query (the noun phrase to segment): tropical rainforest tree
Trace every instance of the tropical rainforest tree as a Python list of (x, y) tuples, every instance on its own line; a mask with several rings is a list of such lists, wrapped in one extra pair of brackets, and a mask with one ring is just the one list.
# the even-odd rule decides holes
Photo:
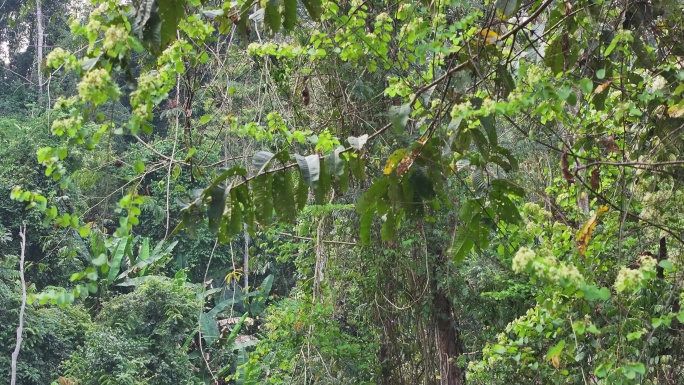
[[(129, 246), (136, 235), (180, 239), (174, 268), (157, 273), (175, 274), (181, 288), (190, 272), (206, 308), (197, 311), (197, 370), (213, 381), (291, 383), (607, 383), (677, 383), (682, 365), (680, 223), (682, 127), (682, 6), (675, 0), (643, 2), (610, 1), (502, 0), (474, 3), (459, 1), (262, 1), (142, 0), (124, 3), (112, 0), (94, 3), (87, 17), (73, 19), (70, 29), (82, 48), (57, 47), (45, 59), (49, 78), (78, 79), (74, 90), (64, 89), (46, 118), (56, 141), (38, 149), (38, 161), (55, 184), (52, 192), (84, 194), (77, 205), (59, 204), (60, 194), (47, 194), (27, 183), (13, 187), (12, 198), (43, 214), (44, 223), (83, 243), (82, 267), (64, 287), (37, 292), (30, 297), (36, 304), (110, 300), (101, 294), (112, 283), (135, 286), (152, 281), (143, 275), (118, 276), (147, 260)], [(125, 358), (127, 376), (150, 369), (156, 353), (134, 332), (135, 345), (121, 357), (146, 356), (142, 362)], [(87, 360), (97, 355), (87, 341), (66, 366), (79, 381), (89, 378)], [(103, 235), (112, 252), (88, 253)], [(98, 342), (114, 332), (110, 324), (89, 335)], [(211, 359), (221, 351), (237, 352), (235, 360)], [(282, 301), (271, 295), (274, 271), (283, 275), (275, 286)], [(237, 337), (239, 330), (261, 340), (255, 345)], [(266, 318), (245, 327), (246, 319)]]

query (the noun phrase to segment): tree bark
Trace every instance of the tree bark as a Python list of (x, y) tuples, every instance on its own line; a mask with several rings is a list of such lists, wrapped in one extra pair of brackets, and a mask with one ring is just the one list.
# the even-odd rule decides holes
[(465, 370), (457, 365), (457, 361), (459, 357), (463, 352), (460, 336), (452, 316), (452, 308), (451, 303), (442, 289), (436, 289), (434, 296), (433, 311), (433, 316), (435, 321), (436, 341), (438, 350), (439, 358), (440, 385), (461, 385), (465, 384)]
[(43, 66), (43, 51), (44, 35), (42, 17), (42, 11), (41, 4), (40, 0), (36, 0), (36, 21), (37, 25), (36, 32), (37, 44), (36, 48), (37, 70), (38, 92), (38, 99), (40, 100), (42, 96), (43, 90), (43, 78), (42, 74)]
[(17, 363), (23, 339), (24, 316), (27, 300), (27, 291), (24, 273), (25, 250), (26, 240), (26, 226), (22, 225), (20, 230), (21, 244), (20, 264), (19, 269), (22, 292), (22, 299), (19, 316), (18, 325), (16, 332), (16, 343), (15, 348), (11, 356), (11, 374), (10, 385), (16, 385), (17, 375)]

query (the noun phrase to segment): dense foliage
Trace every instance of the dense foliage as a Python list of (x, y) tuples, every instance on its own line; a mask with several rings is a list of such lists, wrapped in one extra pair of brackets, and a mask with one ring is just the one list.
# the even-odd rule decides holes
[[(154, 0), (73, 2), (8, 0), (0, 4), (0, 152), (5, 160), (0, 168), (0, 252), (0, 342), (0, 372), (9, 377), (12, 352), (18, 349), (17, 384), (343, 383), (352, 384), (676, 384), (684, 373), (684, 313), (681, 309), (684, 119), (684, 9), (679, 1), (520, 0), (473, 1), (247, 0)], [(20, 346), (15, 335), (24, 294), (28, 297)], [(27, 224), (27, 244), (20, 243), (19, 228)]]

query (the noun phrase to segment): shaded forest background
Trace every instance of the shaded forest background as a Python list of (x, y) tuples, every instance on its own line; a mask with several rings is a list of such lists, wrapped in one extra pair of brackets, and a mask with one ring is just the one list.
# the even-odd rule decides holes
[(76, 2), (0, 0), (0, 310), (0, 378), (20, 384), (463, 384), (681, 384), (683, 361), (682, 258), (684, 36), (682, 4), (676, 0), (628, 1), (497, 0), (493, 2), (273, 0), (262, 1), (154, 0)]

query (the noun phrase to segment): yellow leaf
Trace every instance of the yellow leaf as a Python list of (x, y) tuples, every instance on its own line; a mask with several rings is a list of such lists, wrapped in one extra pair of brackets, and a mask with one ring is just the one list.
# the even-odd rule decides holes
[(553, 365), (555, 368), (559, 368), (560, 364), (560, 362), (559, 355), (553, 355), (551, 360)]
[(595, 94), (599, 94), (605, 91), (612, 83), (611, 79), (598, 86), (594, 91)]
[(404, 157), (407, 151), (406, 149), (400, 149), (396, 151), (395, 151), (387, 160), (385, 168), (384, 167), (383, 172), (386, 176), (387, 175), (391, 174), (392, 172), (401, 161)]
[(480, 30), (475, 33), (479, 35), (485, 39), (485, 43), (488, 44), (494, 44), (498, 41), (499, 35), (495, 32), (489, 29), (483, 29), (485, 30)]
[(587, 249), (587, 247), (597, 223), (598, 217), (604, 212), (608, 211), (608, 206), (605, 205), (600, 207), (592, 217), (585, 223), (579, 232), (577, 238), (577, 245), (580, 253), (584, 255)]
[(668, 108), (668, 115), (673, 118), (678, 118), (684, 115), (684, 106), (681, 106), (677, 104), (674, 105)]

